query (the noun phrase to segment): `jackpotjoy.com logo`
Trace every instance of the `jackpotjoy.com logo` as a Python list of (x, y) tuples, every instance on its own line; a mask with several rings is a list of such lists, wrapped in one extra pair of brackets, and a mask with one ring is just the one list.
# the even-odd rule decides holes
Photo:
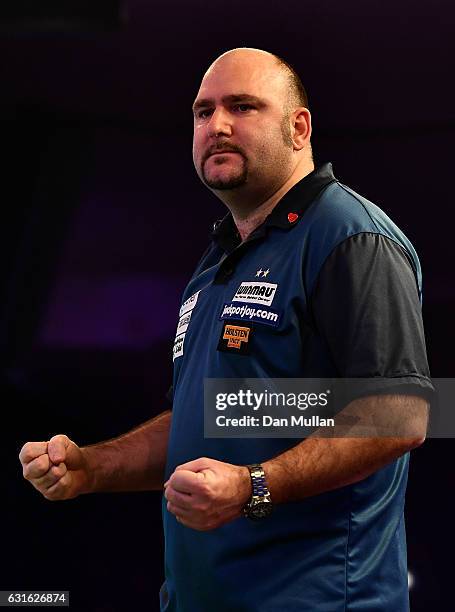
[(221, 320), (231, 319), (244, 320), (261, 323), (274, 327), (278, 327), (280, 320), (280, 314), (277, 310), (267, 307), (258, 308), (247, 304), (240, 304), (232, 302), (224, 304), (220, 317)]

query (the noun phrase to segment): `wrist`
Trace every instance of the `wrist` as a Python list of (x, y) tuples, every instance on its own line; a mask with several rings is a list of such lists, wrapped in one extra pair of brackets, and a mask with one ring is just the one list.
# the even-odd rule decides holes
[(95, 463), (93, 460), (93, 455), (89, 447), (80, 448), (81, 454), (81, 460), (80, 481), (78, 494), (86, 494), (96, 492), (95, 467)]
[(290, 501), (301, 499), (301, 496), (295, 492), (298, 474), (297, 470), (297, 466), (292, 467), (285, 466), (281, 461), (279, 456), (269, 460), (262, 464), (265, 473), (267, 484), (273, 500), (274, 504), (286, 503)]

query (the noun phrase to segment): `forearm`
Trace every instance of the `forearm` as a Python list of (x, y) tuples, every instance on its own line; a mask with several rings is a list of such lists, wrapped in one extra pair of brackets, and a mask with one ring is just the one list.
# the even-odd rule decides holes
[(285, 452), (263, 464), (267, 482), (274, 502), (278, 503), (299, 500), (360, 481), (408, 451), (422, 443), (425, 437), (428, 409), (426, 401), (421, 398), (412, 396), (384, 396), (366, 397), (351, 403), (342, 413), (361, 416), (360, 423), (365, 424), (369, 422), (376, 424), (379, 430), (390, 432), (399, 431), (398, 423), (406, 423), (403, 437), (359, 437), (360, 428), (354, 428), (351, 433), (355, 437), (311, 437)]
[(275, 458), (263, 463), (266, 478), (274, 503), (278, 503), (299, 500), (360, 481), (409, 450), (408, 445), (399, 445), (396, 439), (344, 438), (331, 439), (323, 438), (309, 438)]
[(88, 480), (81, 493), (95, 492), (109, 492), (155, 490), (161, 490), (163, 485), (169, 433), (172, 415), (171, 411), (166, 411), (130, 431), (116, 438), (81, 448), (87, 467)]

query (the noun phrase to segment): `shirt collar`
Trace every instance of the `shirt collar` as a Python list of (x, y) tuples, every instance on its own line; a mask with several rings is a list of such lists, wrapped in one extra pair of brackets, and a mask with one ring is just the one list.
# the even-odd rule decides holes
[[(336, 181), (331, 163), (325, 163), (308, 174), (291, 188), (281, 199), (266, 218), (263, 223), (252, 232), (246, 241), (265, 235), (267, 227), (277, 227), (288, 230), (297, 225), (304, 213), (322, 189), (332, 182)], [(212, 234), (214, 241), (228, 253), (240, 243), (238, 231), (231, 214), (229, 212), (222, 220), (215, 222)]]

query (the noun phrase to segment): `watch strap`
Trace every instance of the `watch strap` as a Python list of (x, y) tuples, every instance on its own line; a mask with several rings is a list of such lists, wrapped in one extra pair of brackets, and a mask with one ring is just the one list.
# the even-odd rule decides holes
[(264, 497), (269, 494), (269, 492), (266, 484), (265, 473), (263, 467), (259, 464), (253, 464), (247, 466), (249, 470), (252, 483), (252, 497)]

